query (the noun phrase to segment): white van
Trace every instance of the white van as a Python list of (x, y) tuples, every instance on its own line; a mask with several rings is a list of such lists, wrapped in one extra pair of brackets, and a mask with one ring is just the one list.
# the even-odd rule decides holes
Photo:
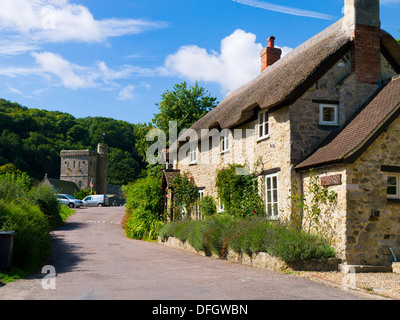
[(108, 196), (106, 195), (91, 195), (84, 198), (83, 201), (85, 207), (98, 206), (98, 207), (107, 206), (109, 205)]

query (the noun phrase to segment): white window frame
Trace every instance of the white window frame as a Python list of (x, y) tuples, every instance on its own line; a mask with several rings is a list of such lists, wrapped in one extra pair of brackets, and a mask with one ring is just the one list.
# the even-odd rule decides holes
[(230, 149), (230, 130), (226, 129), (223, 129), (220, 136), (220, 153), (224, 153), (229, 151)]
[[(338, 105), (336, 104), (320, 104), (319, 107), (319, 125), (335, 126), (339, 125), (338, 118)], [(323, 118), (323, 112), (324, 108), (333, 108), (334, 110), (334, 119), (331, 121), (325, 121)]]
[[(387, 194), (387, 198), (390, 199), (400, 199), (400, 173), (387, 172), (387, 188), (391, 186), (395, 186), (396, 188), (396, 194), (394, 195)], [(388, 183), (389, 177), (395, 177), (396, 179), (396, 185), (389, 185)]]
[(195, 219), (200, 220), (204, 219), (203, 218), (203, 216), (202, 216), (199, 204), (200, 200), (204, 197), (204, 190), (198, 190), (198, 200), (196, 204), (195, 205), (194, 211)]
[(189, 164), (197, 164), (197, 145), (193, 144), (191, 146), (190, 144), (189, 155)]
[(262, 140), (268, 138), (269, 138), (269, 113), (267, 109), (266, 111), (262, 111), (258, 113), (257, 130), (257, 140)]
[[(265, 206), (267, 217), (268, 218), (272, 220), (275, 220), (279, 218), (279, 204), (278, 183), (278, 175), (279, 174), (275, 173), (273, 174), (265, 175), (264, 177), (265, 195)], [(276, 188), (274, 188), (273, 180), (276, 179)], [(270, 188), (268, 188), (268, 179), (270, 179)], [(273, 192), (276, 191), (276, 193)], [(270, 194), (267, 193), (270, 192)]]

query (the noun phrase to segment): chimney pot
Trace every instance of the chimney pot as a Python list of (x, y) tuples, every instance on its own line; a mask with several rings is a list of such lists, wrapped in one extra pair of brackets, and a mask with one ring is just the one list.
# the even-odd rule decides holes
[(274, 45), (275, 37), (271, 36), (272, 37), (268, 38), (268, 47), (273, 48), (274, 48)]

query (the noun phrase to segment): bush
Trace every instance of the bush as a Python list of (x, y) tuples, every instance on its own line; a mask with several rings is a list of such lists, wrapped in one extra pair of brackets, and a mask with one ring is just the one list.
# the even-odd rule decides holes
[(30, 189), (32, 184), (32, 180), (30, 178), (25, 172), (21, 174), (6, 174), (0, 175), (0, 199), (5, 202), (22, 201), (26, 201), (28, 198), (28, 193)]
[(201, 198), (199, 202), (199, 208), (202, 215), (208, 217), (206, 216), (211, 216), (217, 213), (217, 210), (215, 201), (213, 197), (209, 196), (205, 196)]
[(55, 194), (53, 189), (49, 186), (43, 185), (39, 185), (34, 188), (29, 192), (28, 196), (32, 204), (38, 206), (43, 213), (48, 217), (49, 224), (52, 229), (60, 226), (63, 222), (62, 218), (60, 215), (60, 205)]
[(127, 211), (126, 212), (123, 223), (123, 227), (127, 236), (134, 239), (156, 240), (158, 236), (158, 232), (164, 221), (163, 206), (163, 194), (160, 187), (161, 183), (161, 177), (158, 173), (157, 177), (149, 175), (145, 178), (140, 179), (135, 182), (123, 187), (123, 191), (125, 194)]
[(173, 190), (174, 198), (173, 207), (175, 217), (182, 216), (190, 218), (194, 206), (198, 198), (198, 189), (196, 185), (193, 180), (192, 176), (186, 172), (181, 173), (183, 174), (177, 175), (173, 178), (170, 188)]
[(199, 251), (203, 251), (208, 254), (212, 252), (219, 255), (221, 257), (225, 257), (229, 249), (239, 253), (245, 253), (249, 255), (260, 252), (266, 252), (271, 255), (276, 256), (288, 263), (292, 263), (297, 261), (323, 257), (334, 257), (335, 253), (334, 249), (326, 243), (323, 239), (319, 237), (294, 228), (272, 223), (265, 219), (258, 217), (239, 219), (227, 215), (223, 216), (213, 216), (201, 221), (182, 220), (169, 223), (163, 226), (160, 231), (161, 238), (165, 240), (169, 237), (176, 237), (183, 241), (188, 240), (190, 245)]
[(13, 252), (13, 265), (20, 268), (32, 270), (38, 267), (43, 260), (47, 258), (49, 253), (51, 240), (50, 235), (50, 228), (47, 217), (43, 213), (39, 207), (28, 204), (9, 203), (6, 207), (4, 203), (0, 203), (0, 216), (3, 221), (2, 230), (15, 230)]
[(224, 205), (224, 211), (229, 214), (239, 218), (261, 215), (265, 214), (265, 209), (263, 201), (258, 192), (258, 187), (257, 176), (253, 173), (246, 174), (246, 167), (241, 165), (232, 164), (227, 168), (223, 168), (217, 172), (216, 185), (221, 203)]
[(13, 254), (13, 267), (31, 271), (37, 267), (42, 261), (48, 257), (51, 240), (50, 233), (51, 229), (60, 226), (65, 220), (69, 216), (74, 212), (65, 206), (60, 206), (58, 202), (55, 194), (51, 187), (41, 185), (32, 188), (32, 181), (26, 173), (7, 173), (0, 176), (0, 230), (10, 230), (15, 231)]

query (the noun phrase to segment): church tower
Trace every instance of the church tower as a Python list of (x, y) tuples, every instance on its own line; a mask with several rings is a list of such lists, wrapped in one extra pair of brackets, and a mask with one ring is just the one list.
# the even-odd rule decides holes
[(106, 194), (107, 190), (107, 173), (108, 159), (107, 155), (108, 151), (108, 146), (104, 143), (99, 143), (98, 145), (97, 152), (90, 150), (63, 150), (60, 154), (61, 157), (60, 180), (73, 182), (82, 190), (87, 190), (92, 183), (94, 192), (98, 194)]

